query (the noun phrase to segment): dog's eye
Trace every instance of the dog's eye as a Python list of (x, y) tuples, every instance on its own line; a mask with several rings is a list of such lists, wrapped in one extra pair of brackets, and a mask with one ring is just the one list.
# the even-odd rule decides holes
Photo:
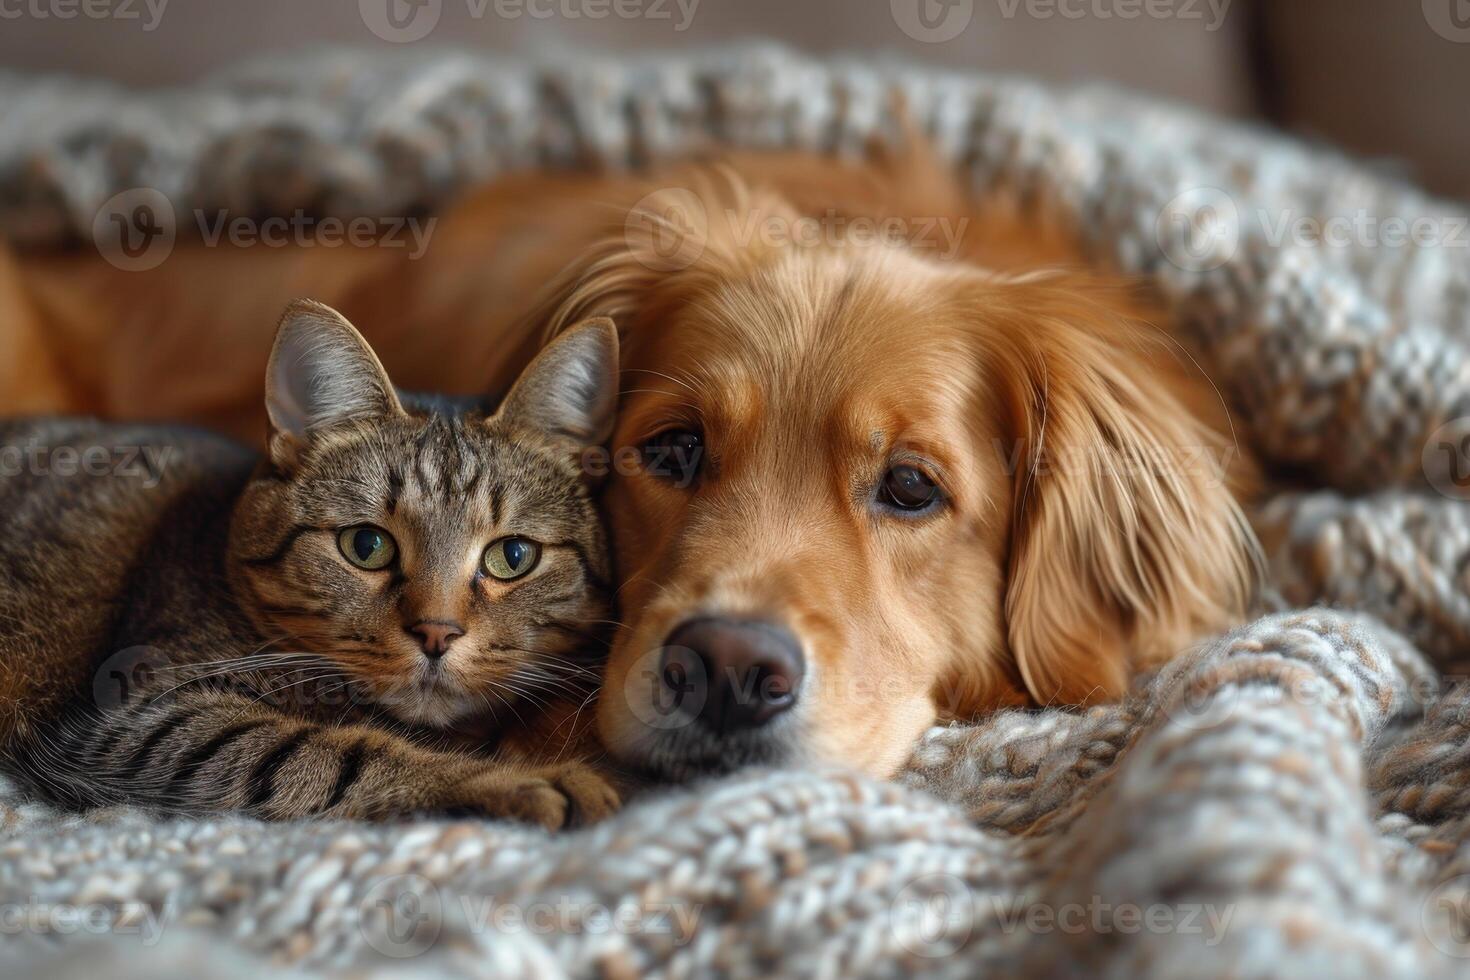
[(682, 488), (690, 485), (699, 471), (705, 450), (702, 433), (689, 429), (676, 428), (662, 431), (645, 442), (642, 448), (645, 468), (652, 475), (669, 480)]
[(937, 503), (941, 495), (938, 485), (918, 468), (908, 465), (899, 465), (888, 469), (879, 488), (878, 496), (879, 502), (896, 509), (911, 512), (924, 510)]

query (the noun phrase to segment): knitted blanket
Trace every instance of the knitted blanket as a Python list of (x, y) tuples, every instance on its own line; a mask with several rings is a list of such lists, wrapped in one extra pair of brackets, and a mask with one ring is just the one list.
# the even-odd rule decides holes
[(0, 229), (12, 242), (35, 247), (85, 239), (102, 202), (134, 186), (158, 189), (178, 208), (226, 208), (245, 214), (415, 214), (502, 170), (531, 166), (641, 166), (719, 143), (854, 153), (889, 130), (892, 88), (978, 190), (1005, 188), (1075, 223), (1099, 264), (1154, 280), (1237, 409), (1250, 444), (1281, 478), (1281, 492), (1257, 515), (1279, 604), (1254, 623), (1181, 656), (1121, 704), (1084, 711), (1015, 711), (927, 733), (898, 782), (882, 783), (846, 772), (752, 772), (635, 801), (606, 825), (558, 836), (503, 824), (439, 820), (403, 826), (160, 819), (127, 808), (67, 816), (0, 790), (0, 969), (10, 976), (191, 976), (330, 975), (922, 975), (1423, 977), (1463, 973), (1470, 960), (1470, 696), (1454, 665), (1470, 648), (1470, 257), (1465, 212), (1344, 159), (1260, 131), (1114, 93), (863, 62), (817, 62), (779, 49), (748, 47), (654, 60), (527, 66), (423, 50), (397, 59), (349, 53), (248, 67), (180, 92), (132, 93), (67, 79), (0, 76)]

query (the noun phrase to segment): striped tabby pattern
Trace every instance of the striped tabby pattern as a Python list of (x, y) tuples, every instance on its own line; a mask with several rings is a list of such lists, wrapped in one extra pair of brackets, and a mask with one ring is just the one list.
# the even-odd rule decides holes
[(357, 331), (325, 306), (299, 302), (284, 317), (265, 385), (272, 426), (266, 459), (202, 432), (57, 419), (0, 423), (0, 503), (0, 762), (38, 794), (73, 807), (126, 802), (177, 812), (238, 811), (273, 820), (319, 815), (377, 820), (425, 812), (511, 817), (552, 826), (600, 817), (618, 805), (615, 792), (590, 766), (574, 759), (599, 671), (595, 656), (609, 612), (607, 547), (580, 461), (582, 450), (605, 439), (616, 397), (616, 335), (606, 320), (586, 324), (542, 352), (494, 415), (400, 396)]

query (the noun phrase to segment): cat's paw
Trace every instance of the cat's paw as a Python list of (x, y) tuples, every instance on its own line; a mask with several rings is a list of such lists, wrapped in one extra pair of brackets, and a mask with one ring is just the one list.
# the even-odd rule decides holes
[(539, 825), (551, 830), (594, 823), (616, 811), (621, 803), (616, 791), (596, 770), (582, 763), (570, 763), (527, 771), (495, 769), (471, 778), (458, 787), (447, 810), (453, 814), (515, 820)]
[(572, 823), (581, 826), (597, 823), (616, 812), (622, 806), (619, 794), (603, 775), (594, 768), (583, 763), (578, 762), (565, 764), (548, 770), (548, 777), (565, 795), (572, 804)]

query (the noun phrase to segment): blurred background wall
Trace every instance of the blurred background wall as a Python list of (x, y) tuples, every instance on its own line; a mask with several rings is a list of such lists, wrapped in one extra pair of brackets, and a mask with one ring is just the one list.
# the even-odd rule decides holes
[(534, 57), (575, 57), (578, 51), (681, 49), (761, 36), (816, 52), (885, 52), (948, 67), (1033, 75), (1060, 81), (1103, 80), (1237, 117), (1260, 119), (1349, 149), (1444, 194), (1470, 196), (1470, 0), (0, 0), (0, 67), (88, 74), (136, 85), (179, 84), (239, 58), (291, 51), (305, 57), (322, 44), (395, 48), (369, 27), (391, 10), (398, 24), (433, 15), (433, 28), (420, 41)]

